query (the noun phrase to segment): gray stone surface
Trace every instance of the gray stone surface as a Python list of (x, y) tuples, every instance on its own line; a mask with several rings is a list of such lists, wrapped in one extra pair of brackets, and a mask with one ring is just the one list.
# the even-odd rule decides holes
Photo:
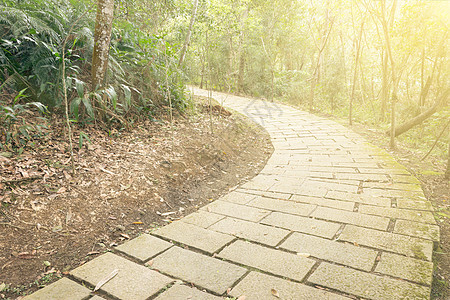
[(383, 253), (380, 260), (377, 265), (375, 271), (381, 273), (386, 274), (404, 279), (428, 285), (431, 285), (432, 280), (433, 264), (432, 262), (424, 261), (399, 255), (390, 253)]
[(195, 225), (201, 227), (206, 228), (219, 221), (220, 220), (225, 218), (225, 216), (216, 214), (201, 210), (198, 211), (190, 214), (181, 219), (181, 221)]
[(166, 276), (111, 253), (106, 253), (83, 265), (71, 271), (70, 274), (79, 280), (83, 280), (95, 286), (102, 280), (108, 277), (114, 270), (118, 270), (117, 275), (101, 287), (101, 290), (115, 297), (126, 300), (130, 300), (147, 299), (172, 282), (172, 279)]
[(219, 294), (222, 294), (246, 273), (246, 269), (221, 260), (177, 247), (174, 247), (155, 258), (151, 268), (159, 270), (164, 273), (181, 279), (188, 282), (191, 282), (200, 287), (210, 290)]
[(218, 199), (218, 200), (235, 203), (238, 204), (246, 204), (250, 201), (256, 197), (256, 195), (249, 194), (236, 191), (233, 191), (225, 195)]
[(144, 262), (148, 260), (152, 257), (169, 248), (173, 245), (168, 242), (147, 234), (143, 234), (121, 245), (119, 245), (116, 249), (141, 261)]
[(430, 239), (434, 241), (440, 241), (440, 233), (439, 226), (417, 222), (404, 220), (397, 220), (394, 229), (394, 233), (396, 233), (413, 236), (425, 239)]
[(285, 240), (279, 247), (300, 253), (306, 253), (321, 259), (339, 263), (370, 272), (375, 262), (377, 252), (373, 250), (356, 246), (355, 245), (341, 242), (308, 235), (299, 233), (294, 233)]
[(273, 295), (272, 289), (278, 294), (280, 299), (287, 300), (313, 299), (316, 300), (343, 300), (348, 298), (332, 293), (301, 284), (293, 282), (257, 272), (251, 272), (231, 291), (231, 295), (235, 297), (243, 297), (240, 299), (251, 300), (273, 300), (278, 298)]
[[(391, 199), (387, 198), (370, 196), (366, 196), (359, 194), (350, 193), (338, 191), (329, 191), (326, 195), (325, 197), (328, 198), (340, 200), (344, 201), (348, 201), (378, 206), (389, 207), (391, 206)], [(340, 207), (335, 207), (338, 208)]]
[(379, 216), (384, 216), (397, 219), (402, 219), (432, 224), (436, 223), (432, 213), (427, 211), (419, 211), (403, 209), (395, 208), (376, 207), (372, 206), (364, 205), (360, 205), (359, 212), (366, 214), (378, 215)]
[(25, 297), (24, 300), (83, 300), (88, 298), (91, 291), (87, 288), (67, 278), (63, 278), (59, 280), (32, 294)]
[(340, 224), (299, 216), (276, 212), (274, 212), (267, 217), (261, 221), (261, 223), (273, 226), (275, 226), (291, 230), (310, 234), (324, 237), (328, 238), (332, 238), (337, 232), (340, 227)]
[(433, 247), (433, 242), (431, 241), (397, 234), (358, 227), (351, 225), (347, 225), (339, 237), (340, 240), (351, 242), (383, 250), (391, 251), (397, 253), (425, 260), (431, 260)]
[(319, 206), (330, 207), (344, 210), (353, 211), (355, 204), (354, 202), (347, 202), (351, 200), (342, 201), (317, 197), (304, 196), (298, 195), (294, 195), (289, 199), (296, 202), (314, 204)]
[(393, 279), (383, 276), (367, 273), (341, 266), (334, 265), (327, 263), (322, 263), (313, 274), (309, 277), (308, 281), (323, 286), (359, 296), (364, 298), (380, 300), (407, 299), (428, 299), (430, 292), (429, 288), (400, 280)]
[(268, 210), (251, 207), (217, 200), (203, 207), (201, 210), (206, 210), (206, 211), (228, 216), (236, 218), (255, 222), (259, 221), (270, 213)]
[(260, 224), (237, 219), (230, 218), (226, 218), (211, 226), (210, 229), (220, 232), (232, 235), (238, 237), (258, 242), (264, 244), (272, 246), (276, 245), (284, 238), (289, 234), (288, 230), (273, 227)]
[(312, 268), (315, 263), (314, 260), (299, 256), (294, 254), (272, 249), (258, 245), (243, 241), (235, 241), (235, 242), (223, 249), (218, 255), (220, 257), (244, 265), (268, 272), (270, 273), (299, 281), (302, 281), (307, 273)]
[(286, 213), (298, 215), (307, 216), (316, 208), (316, 205), (301, 203), (285, 200), (268, 198), (266, 197), (257, 197), (257, 198), (249, 202), (248, 205), (273, 211), (285, 212)]
[(310, 216), (321, 219), (344, 223), (382, 230), (386, 230), (389, 224), (390, 219), (388, 218), (377, 216), (362, 214), (357, 212), (353, 212), (347, 211), (324, 207), (318, 207)]
[(232, 236), (221, 233), (180, 221), (176, 221), (153, 232), (153, 234), (190, 246), (200, 249), (209, 253), (213, 253), (234, 239)]
[(176, 284), (171, 287), (166, 291), (154, 299), (157, 300), (190, 300), (188, 299), (197, 300), (218, 300), (223, 298), (206, 293), (197, 289), (196, 288), (181, 284)]

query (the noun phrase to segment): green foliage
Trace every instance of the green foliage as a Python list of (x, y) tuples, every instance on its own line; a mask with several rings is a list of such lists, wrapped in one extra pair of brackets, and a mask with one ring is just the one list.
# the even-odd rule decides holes
[(3, 150), (22, 151), (25, 146), (35, 138), (43, 134), (42, 128), (46, 128), (46, 126), (30, 121), (29, 117), (34, 115), (32, 111), (37, 111), (43, 114), (47, 113), (47, 109), (41, 102), (36, 102), (20, 103), (21, 100), (28, 97), (25, 93), (26, 89), (19, 92), (11, 103), (4, 103), (4, 101), (0, 101), (0, 149)]

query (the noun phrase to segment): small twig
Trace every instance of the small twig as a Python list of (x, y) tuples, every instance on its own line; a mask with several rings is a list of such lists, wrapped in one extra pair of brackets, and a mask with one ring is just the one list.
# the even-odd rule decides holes
[(4, 222), (0, 222), (0, 225), (10, 226), (11, 227), (22, 230), (26, 230), (24, 228), (14, 225), (10, 223)]
[(32, 180), (42, 179), (44, 177), (40, 175), (33, 175), (35, 176), (26, 177), (18, 179), (10, 180), (4, 180), (0, 181), (0, 183), (9, 185), (10, 184), (18, 183), (21, 182), (25, 181)]
[(449, 120), (435, 141), (431, 148), (425, 156), (421, 159), (422, 161), (426, 159), (435, 147), (437, 144), (437, 143), (442, 136), (446, 130), (450, 123), (450, 120)]

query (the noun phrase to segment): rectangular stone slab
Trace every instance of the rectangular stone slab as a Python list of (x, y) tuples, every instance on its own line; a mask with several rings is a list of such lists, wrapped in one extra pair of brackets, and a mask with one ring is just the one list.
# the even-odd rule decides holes
[(201, 227), (206, 228), (219, 221), (220, 220), (225, 218), (225, 216), (212, 213), (205, 211), (200, 210), (198, 211), (190, 214), (181, 219), (181, 221), (195, 225)]
[(433, 263), (431, 262), (419, 260), (395, 254), (389, 253), (383, 253), (379, 262), (375, 270), (377, 272), (401, 278), (420, 283), (427, 285), (431, 285), (433, 270)]
[(293, 282), (279, 278), (257, 272), (250, 272), (238, 285), (231, 290), (231, 295), (237, 298), (242, 296), (242, 299), (251, 300), (273, 300), (278, 298), (273, 295), (272, 289), (278, 293), (280, 299), (287, 300), (313, 299), (328, 300), (339, 300), (350, 299), (345, 297), (298, 283)]
[(191, 299), (193, 300), (197, 299), (206, 300), (223, 300), (223, 298), (206, 293), (195, 288), (180, 284), (176, 284), (171, 287), (166, 291), (154, 299), (157, 300), (172, 300), (176, 299), (185, 300)]
[(228, 202), (222, 201), (217, 200), (208, 205), (201, 208), (201, 210), (205, 210), (209, 212), (212, 212), (217, 214), (224, 215), (236, 218), (255, 222), (259, 221), (270, 213), (270, 211), (266, 210)]
[(174, 247), (155, 258), (151, 268), (159, 270), (164, 273), (181, 279), (217, 293), (222, 294), (245, 274), (247, 271), (246, 269), (218, 259), (187, 250), (178, 247)]
[(197, 248), (209, 253), (213, 253), (234, 239), (232, 236), (221, 233), (180, 221), (176, 221), (153, 232), (152, 234), (159, 236), (190, 246)]
[(152, 257), (169, 248), (173, 245), (173, 244), (153, 236), (146, 234), (142, 234), (142, 235), (127, 242), (117, 247), (116, 249), (141, 261), (144, 262), (148, 260)]
[(211, 226), (210, 229), (236, 236), (242, 238), (247, 239), (271, 246), (275, 246), (284, 238), (289, 234), (288, 230), (273, 227), (257, 223), (250, 222), (242, 220), (230, 218), (226, 218)]
[(367, 271), (371, 270), (375, 262), (377, 252), (373, 250), (352, 245), (332, 240), (322, 238), (299, 233), (294, 233), (285, 240), (279, 247), (300, 253), (307, 253), (314, 257), (350, 266)]
[(374, 228), (375, 229), (386, 230), (389, 224), (390, 219), (383, 217), (363, 214), (356, 212), (345, 211), (331, 208), (323, 207), (318, 207), (310, 216), (315, 217), (321, 219), (344, 223), (351, 224), (364, 227)]
[(338, 239), (372, 247), (378, 249), (390, 251), (425, 260), (431, 260), (433, 248), (433, 242), (429, 240), (425, 240), (421, 239), (397, 234), (388, 232), (384, 232), (365, 228), (358, 227), (351, 225), (347, 225)]
[(249, 202), (248, 205), (273, 211), (283, 212), (297, 215), (308, 216), (316, 207), (316, 205), (295, 202), (291, 201), (261, 197), (257, 197), (257, 198)]
[(377, 207), (365, 205), (360, 205), (359, 212), (366, 214), (370, 214), (388, 217), (398, 219), (402, 219), (419, 222), (427, 223), (432, 224), (436, 224), (435, 220), (432, 213), (428, 211), (412, 210), (396, 208)]
[(116, 276), (101, 287), (102, 290), (111, 295), (124, 300), (133, 300), (146, 299), (155, 294), (160, 290), (173, 281), (170, 278), (119, 256), (110, 253), (106, 253), (83, 265), (71, 271), (70, 274), (76, 278), (87, 282), (95, 286), (102, 280), (107, 277), (115, 270), (119, 270)]
[(318, 220), (310, 218), (300, 216), (296, 216), (278, 212), (274, 212), (260, 222), (264, 224), (285, 228), (295, 231), (321, 236), (328, 238), (332, 238), (336, 233), (340, 227), (340, 224)]
[(322, 263), (315, 272), (309, 277), (308, 281), (323, 286), (369, 299), (380, 300), (407, 299), (428, 299), (430, 294), (430, 288), (414, 284), (404, 281), (368, 273), (341, 266), (334, 265), (327, 263)]
[(440, 241), (440, 231), (439, 226), (417, 222), (404, 220), (397, 220), (394, 227), (394, 233), (396, 233), (413, 236), (426, 239), (430, 239), (434, 241)]
[(32, 294), (25, 297), (24, 300), (43, 300), (56, 299), (79, 300), (83, 300), (88, 298), (91, 292), (89, 289), (67, 278), (63, 278), (49, 285), (44, 288), (39, 290)]
[(299, 281), (302, 281), (307, 273), (313, 266), (316, 262), (314, 260), (306, 258), (290, 253), (265, 247), (247, 242), (239, 240), (224, 248), (218, 255), (220, 257), (238, 263), (271, 273)]
[[(289, 199), (292, 201), (304, 203), (314, 204), (320, 206), (336, 208), (344, 210), (353, 211), (355, 204), (354, 202), (345, 201), (323, 198), (306, 196), (294, 195)], [(327, 194), (328, 195), (329, 191)]]

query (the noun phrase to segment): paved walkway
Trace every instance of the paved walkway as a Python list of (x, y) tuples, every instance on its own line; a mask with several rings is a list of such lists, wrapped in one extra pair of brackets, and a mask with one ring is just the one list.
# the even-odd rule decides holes
[[(118, 247), (114, 253), (107, 253), (71, 271), (69, 276), (33, 294), (29, 299), (90, 299), (169, 299), (222, 299), (226, 296), (249, 300), (276, 299), (429, 299), (433, 266), (432, 262), (433, 242), (439, 241), (439, 229), (434, 220), (430, 203), (426, 200), (418, 181), (412, 176), (386, 152), (371, 145), (355, 133), (332, 121), (284, 106), (214, 93), (214, 97), (228, 107), (245, 114), (266, 128), (270, 134), (275, 151), (265, 167), (259, 175), (228, 194), (180, 220), (154, 231), (151, 235), (145, 234)], [(117, 275), (101, 287), (94, 297), (86, 287), (91, 288), (117, 269)], [(195, 94), (206, 95), (206, 91), (196, 90)]]

